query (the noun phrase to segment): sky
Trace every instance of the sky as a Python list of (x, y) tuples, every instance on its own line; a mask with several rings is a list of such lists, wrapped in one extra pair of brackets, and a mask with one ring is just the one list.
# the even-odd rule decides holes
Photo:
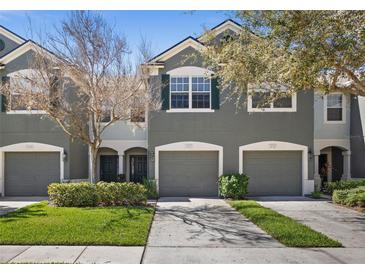
[[(226, 19), (233, 18), (233, 13), (228, 11), (100, 11), (109, 24), (114, 25), (119, 32), (125, 36), (131, 50), (135, 51), (140, 42), (142, 35), (152, 44), (152, 50), (155, 55), (161, 52), (189, 36), (198, 36), (207, 28), (214, 27)], [(27, 39), (31, 38), (37, 40), (38, 35), (36, 33), (45, 31), (50, 32), (64, 19), (68, 17), (70, 11), (0, 11), (0, 24), (23, 37)], [(30, 25), (32, 26), (33, 34), (30, 31)]]

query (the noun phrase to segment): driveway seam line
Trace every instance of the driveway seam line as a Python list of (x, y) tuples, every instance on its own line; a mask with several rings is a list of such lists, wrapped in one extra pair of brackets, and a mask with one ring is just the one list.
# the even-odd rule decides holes
[(157, 203), (159, 199), (158, 198), (154, 204), (154, 211), (150, 225), (148, 231), (146, 244), (144, 246), (142, 254), (140, 261), (140, 264), (143, 264), (143, 262), (146, 250), (148, 243), (149, 238), (152, 226), (152, 225), (154, 221), (157, 209)]
[(6, 262), (7, 263), (9, 263), (16, 258), (31, 248), (33, 246), (29, 246), (29, 247), (25, 249), (21, 252), (17, 254)]
[(72, 264), (75, 264), (77, 261), (81, 256), (87, 248), (89, 246), (85, 246), (84, 248), (77, 257)]

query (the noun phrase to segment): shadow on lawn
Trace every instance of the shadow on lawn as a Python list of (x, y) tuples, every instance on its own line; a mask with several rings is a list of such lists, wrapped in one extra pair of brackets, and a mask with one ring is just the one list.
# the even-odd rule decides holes
[(34, 217), (38, 217), (45, 216), (47, 215), (46, 211), (44, 207), (44, 203), (40, 203), (27, 207), (21, 208), (13, 212), (10, 212), (4, 215), (0, 216), (0, 223), (4, 223), (16, 221), (22, 219)]

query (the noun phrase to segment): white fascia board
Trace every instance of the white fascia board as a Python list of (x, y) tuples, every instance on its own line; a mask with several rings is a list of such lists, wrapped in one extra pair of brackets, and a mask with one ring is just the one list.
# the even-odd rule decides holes
[(1, 26), (0, 27), (0, 34), (17, 43), (20, 44), (24, 43), (25, 41), (24, 39), (20, 37), (9, 31)]
[[(0, 59), (0, 63), (5, 64), (5, 65), (15, 59), (29, 51), (32, 50), (36, 52), (36, 51), (40, 51), (44, 52), (45, 50), (31, 41), (29, 41), (20, 46), (10, 53), (4, 56)], [(51, 58), (55, 58), (55, 56), (48, 52), (46, 52), (50, 57)]]
[[(228, 30), (230, 30), (236, 33), (239, 33), (242, 29), (241, 27), (231, 21), (227, 21), (218, 27), (212, 30), (208, 30), (208, 32), (209, 32), (215, 36), (219, 35), (219, 34)], [(202, 42), (204, 41), (204, 40), (204, 34), (197, 39)]]
[(205, 48), (206, 47), (195, 40), (191, 38), (188, 38), (188, 39), (172, 48), (161, 55), (158, 56), (150, 61), (149, 63), (153, 63), (159, 61), (159, 62), (163, 62), (167, 60), (178, 53), (185, 49), (189, 47), (193, 47), (195, 49), (199, 51)]

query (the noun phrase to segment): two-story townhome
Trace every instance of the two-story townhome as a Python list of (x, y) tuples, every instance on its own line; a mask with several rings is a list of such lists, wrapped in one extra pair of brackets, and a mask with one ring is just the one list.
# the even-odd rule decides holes
[[(160, 196), (218, 196), (217, 180), (219, 175), (239, 172), (250, 176), (249, 195), (305, 195), (313, 191), (315, 183), (320, 184), (321, 180), (333, 180), (365, 177), (365, 149), (364, 140), (365, 114), (365, 98), (339, 94), (324, 96), (310, 92), (301, 92), (265, 105), (260, 104), (260, 94), (249, 96), (245, 105), (239, 108), (225, 99), (228, 91), (220, 89), (213, 72), (205, 68), (198, 52), (205, 47), (203, 37), (188, 37), (151, 59), (147, 64), (154, 90), (161, 99), (161, 110), (146, 113), (146, 117), (136, 117), (131, 121), (121, 121), (111, 126), (104, 133), (98, 159), (98, 179), (108, 181), (119, 179), (139, 182), (144, 176), (156, 179)], [(3, 107), (0, 116), (0, 194), (5, 195), (46, 195), (46, 186), (51, 181), (87, 178), (87, 149), (80, 143), (71, 141), (55, 124), (39, 111), (7, 110)], [(27, 59), (31, 57), (32, 43), (0, 26), (0, 75), (3, 80), (11, 79), (12, 73), (29, 69)], [(232, 20), (227, 20), (212, 29), (218, 40), (227, 34), (239, 31), (241, 26)]]

